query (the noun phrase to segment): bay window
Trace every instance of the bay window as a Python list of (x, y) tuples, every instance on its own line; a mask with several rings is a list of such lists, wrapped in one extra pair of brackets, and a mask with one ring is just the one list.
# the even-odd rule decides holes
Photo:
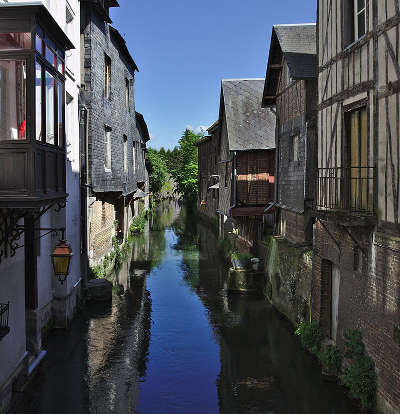
[(65, 80), (64, 71), (65, 51), (74, 47), (61, 28), (43, 5), (0, 5), (0, 165), (3, 172), (0, 182), (0, 207), (11, 205), (20, 207), (46, 205), (46, 200), (65, 199), (66, 195), (65, 174), (65, 90), (64, 86)]

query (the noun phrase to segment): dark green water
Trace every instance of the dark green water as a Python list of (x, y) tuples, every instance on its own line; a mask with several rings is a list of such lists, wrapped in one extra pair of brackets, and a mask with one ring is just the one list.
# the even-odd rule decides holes
[(290, 324), (262, 299), (227, 294), (224, 288), (226, 269), (217, 253), (217, 241), (214, 233), (191, 214), (170, 203), (160, 207), (151, 220), (151, 228), (135, 240), (130, 259), (115, 276), (115, 293), (112, 305), (91, 306), (84, 310), (74, 323), (70, 332), (51, 335), (47, 342), (48, 356), (26, 394), (25, 402), (17, 413), (48, 414), (78, 413), (203, 414), (262, 414), (299, 413), (344, 414), (357, 412), (340, 387), (322, 380), (320, 369), (311, 356), (302, 350)]

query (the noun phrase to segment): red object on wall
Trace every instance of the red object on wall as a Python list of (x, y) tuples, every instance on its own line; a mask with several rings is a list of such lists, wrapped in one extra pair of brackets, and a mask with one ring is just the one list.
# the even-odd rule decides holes
[(18, 126), (18, 139), (25, 139), (26, 125), (25, 120), (20, 124)]

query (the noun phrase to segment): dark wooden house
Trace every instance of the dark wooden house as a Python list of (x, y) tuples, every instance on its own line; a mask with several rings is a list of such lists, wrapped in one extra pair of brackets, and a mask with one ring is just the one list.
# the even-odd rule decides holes
[(274, 198), (275, 157), (275, 114), (269, 109), (261, 108), (262, 93), (264, 86), (264, 79), (233, 79), (222, 81), (219, 121), (220, 129), (219, 174), (220, 178), (219, 195), (219, 222), (221, 234), (233, 229), (244, 241), (251, 244), (260, 237), (265, 222), (271, 223), (272, 205)]
[(217, 213), (219, 206), (219, 188), (220, 184), (219, 175), (219, 153), (220, 145), (219, 122), (217, 121), (207, 129), (208, 135), (199, 140), (197, 144), (198, 148), (198, 164), (199, 168), (198, 187), (199, 185), (198, 192), (199, 196), (198, 205), (201, 213), (205, 215), (210, 221), (218, 221)]
[(378, 408), (381, 412), (394, 413), (400, 411), (400, 310), (400, 242), (399, 203), (400, 175), (399, 124), (400, 102), (400, 57), (399, 50), (400, 10), (398, 0), (373, 1), (369, 0), (350, 1), (332, 0), (318, 0), (318, 60), (319, 82), (318, 121), (318, 177), (315, 201), (316, 219), (313, 262), (313, 319), (319, 320), (324, 333), (343, 348), (343, 334), (348, 328), (361, 330), (367, 353), (373, 358), (378, 376)]
[(273, 26), (266, 78), (262, 103), (264, 107), (276, 107), (276, 177), (275, 181), (276, 193), (275, 205), (277, 209), (276, 219), (277, 223), (276, 234), (296, 244), (312, 243), (313, 226), (312, 205), (315, 184), (316, 148), (317, 80), (316, 35), (316, 24), (296, 24), (294, 25), (279, 25)]

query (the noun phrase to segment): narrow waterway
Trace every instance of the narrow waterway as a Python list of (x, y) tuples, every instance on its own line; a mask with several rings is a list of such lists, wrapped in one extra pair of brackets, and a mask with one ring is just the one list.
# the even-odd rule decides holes
[(287, 414), (338, 414), (357, 413), (356, 407), (345, 396), (343, 388), (322, 379), (319, 367), (311, 356), (302, 350), (290, 324), (285, 320), (263, 299), (227, 294), (224, 288), (226, 268), (217, 251), (217, 240), (213, 231), (177, 205), (170, 204), (159, 207), (145, 232), (134, 240), (131, 256), (115, 276), (115, 287), (112, 305), (89, 306), (80, 313), (69, 332), (50, 334), (46, 344), (48, 355), (40, 370), (26, 392), (24, 402), (16, 413), (43, 414), (115, 413), (166, 414)]

